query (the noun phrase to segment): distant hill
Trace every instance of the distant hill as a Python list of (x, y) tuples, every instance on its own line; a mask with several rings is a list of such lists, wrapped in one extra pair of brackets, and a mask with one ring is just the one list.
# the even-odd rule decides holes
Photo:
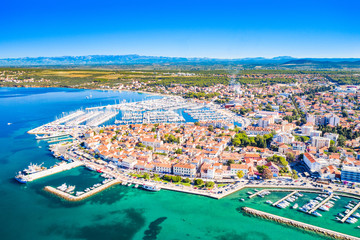
[(248, 64), (263, 63), (261, 64), (278, 63), (283, 63), (295, 58), (290, 57), (262, 58), (263, 57), (253, 58), (231, 59), (201, 58), (192, 58), (174, 57), (152, 56), (128, 55), (90, 55), (88, 56), (73, 56), (51, 57), (36, 57), (32, 58), (28, 57), (24, 58), (12, 58), (0, 59), (0, 66), (40, 66), (63, 65), (105, 65), (128, 64), (163, 64), (170, 63), (168, 64), (185, 63), (227, 63)]
[(291, 68), (291, 67), (300, 68), (304, 68), (306, 67), (309, 68), (324, 69), (337, 68), (335, 69), (354, 68), (360, 68), (360, 60), (358, 59), (350, 58), (352, 59), (299, 59), (291, 60), (281, 64), (282, 67), (286, 67)]
[(7, 59), (0, 59), (0, 66), (5, 67), (28, 67), (43, 66), (47, 67), (54, 66), (62, 67), (67, 66), (123, 66), (142, 65), (153, 66), (158, 65), (165, 66), (170, 65), (174, 67), (182, 65), (191, 66), (213, 66), (216, 68), (229, 68), (235, 66), (241, 66), (245, 68), (282, 69), (312, 69), (347, 68), (360, 68), (360, 59), (350, 58), (345, 59), (337, 58), (311, 58), (299, 59), (288, 56), (282, 56), (271, 58), (265, 58), (261, 57), (253, 58), (226, 59), (208, 58), (195, 58), (175, 57), (153, 56), (143, 56), (134, 54), (132, 55), (99, 55), (77, 56), (45, 57), (5, 58)]

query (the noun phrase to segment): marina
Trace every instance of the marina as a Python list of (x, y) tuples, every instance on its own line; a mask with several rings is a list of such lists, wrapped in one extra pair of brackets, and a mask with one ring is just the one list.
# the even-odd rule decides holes
[(332, 193), (330, 194), (329, 195), (329, 196), (317, 205), (307, 212), (310, 214), (311, 214), (317, 210), (319, 208), (329, 201), (332, 197), (333, 199), (334, 194)]
[(358, 202), (356, 206), (347, 213), (340, 221), (343, 223), (360, 207), (360, 202)]
[(195, 110), (185, 110), (184, 112), (188, 113), (191, 117), (199, 121), (217, 121), (221, 120), (231, 122), (234, 120), (230, 118), (229, 117), (222, 114), (214, 109), (197, 109), (199, 110), (193, 109)]

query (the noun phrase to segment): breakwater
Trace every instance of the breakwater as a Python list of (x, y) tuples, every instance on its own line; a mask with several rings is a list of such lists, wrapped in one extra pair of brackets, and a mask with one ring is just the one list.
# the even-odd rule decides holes
[(319, 227), (309, 224), (301, 222), (287, 218), (272, 214), (246, 207), (243, 207), (241, 210), (247, 214), (252, 215), (284, 224), (310, 231), (322, 234), (326, 236), (331, 237), (336, 239), (349, 240), (360, 240), (360, 238), (345, 234), (327, 229)]
[(79, 196), (75, 196), (65, 192), (59, 190), (53, 187), (49, 186), (44, 187), (44, 190), (55, 195), (68, 201), (72, 201), (74, 202), (83, 200), (112, 186), (120, 183), (122, 181), (114, 180), (112, 181), (107, 183), (85, 193)]
[(42, 171), (25, 176), (25, 179), (29, 182), (33, 181), (37, 179), (49, 176), (54, 174), (72, 169), (80, 166), (84, 164), (83, 162), (77, 161), (73, 161), (75, 162), (68, 163), (64, 163), (58, 166), (53, 167)]

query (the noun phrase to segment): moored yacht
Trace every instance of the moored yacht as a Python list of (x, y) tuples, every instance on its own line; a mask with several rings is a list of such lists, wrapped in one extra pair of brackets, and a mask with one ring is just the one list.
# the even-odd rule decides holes
[(161, 190), (162, 189), (154, 184), (148, 183), (146, 183), (142, 185), (142, 188), (149, 191), (153, 191), (156, 192)]

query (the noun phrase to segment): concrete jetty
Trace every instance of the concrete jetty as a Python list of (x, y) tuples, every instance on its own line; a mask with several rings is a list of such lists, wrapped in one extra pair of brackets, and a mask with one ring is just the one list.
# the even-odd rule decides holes
[(37, 179), (41, 178), (57, 173), (64, 171), (69, 170), (76, 167), (83, 165), (85, 163), (78, 161), (73, 161), (75, 162), (68, 163), (64, 163), (58, 166), (53, 167), (42, 171), (27, 175), (26, 176), (26, 180), (29, 182), (33, 181)]
[(286, 196), (284, 197), (272, 204), (272, 206), (276, 206), (277, 204), (290, 197), (299, 191), (294, 191), (292, 192)]
[(308, 213), (311, 214), (315, 211), (320, 207), (330, 200), (334, 195), (333, 193), (328, 196), (330, 197), (328, 197), (321, 202), (310, 210), (309, 209)]
[(360, 206), (360, 201), (349, 213), (345, 215), (345, 217), (340, 220), (343, 224)]
[(74, 138), (70, 137), (69, 138), (59, 139), (53, 140), (49, 140), (48, 143), (52, 143), (64, 141), (74, 140)]
[(256, 196), (265, 191), (267, 190), (265, 189), (262, 190), (257, 192), (249, 196), (248, 198), (250, 198), (250, 199)]
[(319, 227), (309, 224), (301, 222), (287, 218), (272, 214), (261, 211), (246, 207), (243, 207), (242, 210), (243, 211), (248, 214), (271, 220), (276, 222), (288, 225), (307, 230), (322, 234), (336, 239), (349, 240), (360, 240), (360, 238), (345, 234), (327, 229)]
[(108, 188), (112, 186), (120, 183), (122, 181), (116, 180), (114, 180), (95, 188), (79, 196), (75, 196), (65, 192), (59, 190), (53, 187), (49, 186), (44, 187), (44, 190), (55, 195), (68, 201), (79, 201), (83, 200)]

